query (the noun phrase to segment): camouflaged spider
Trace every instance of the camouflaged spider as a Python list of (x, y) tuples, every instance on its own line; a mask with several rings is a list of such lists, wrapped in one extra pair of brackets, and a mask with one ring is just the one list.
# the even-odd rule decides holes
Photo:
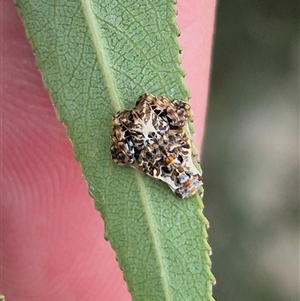
[(137, 99), (135, 108), (118, 112), (112, 117), (113, 129), (111, 136), (112, 142), (111, 151), (112, 159), (118, 164), (131, 166), (139, 170), (152, 177), (157, 178), (167, 183), (173, 192), (181, 198), (186, 198), (196, 193), (203, 184), (201, 173), (195, 166), (192, 157), (194, 156), (192, 148), (192, 143), (188, 127), (188, 120), (192, 121), (192, 117), (190, 105), (179, 100), (175, 100), (171, 101), (165, 97), (156, 97), (151, 94), (147, 93), (142, 95)]

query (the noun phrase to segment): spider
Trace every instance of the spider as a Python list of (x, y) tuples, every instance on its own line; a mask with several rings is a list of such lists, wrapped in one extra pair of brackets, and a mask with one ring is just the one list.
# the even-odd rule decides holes
[(178, 196), (184, 199), (195, 194), (203, 184), (201, 172), (197, 169), (193, 161), (194, 154), (188, 125), (188, 121), (192, 121), (192, 115), (190, 105), (179, 100), (175, 100), (171, 101), (165, 97), (160, 96), (156, 97), (151, 94), (147, 93), (142, 95), (137, 99), (135, 107), (131, 110), (125, 110), (117, 112), (112, 118), (113, 128), (111, 136), (112, 141), (111, 152), (112, 158), (115, 163), (122, 165), (128, 165), (141, 171), (150, 176), (161, 180), (167, 183), (172, 191)]

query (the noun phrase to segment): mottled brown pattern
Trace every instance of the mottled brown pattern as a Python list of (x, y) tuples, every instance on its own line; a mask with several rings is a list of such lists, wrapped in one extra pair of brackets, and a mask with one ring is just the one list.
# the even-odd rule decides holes
[(187, 128), (187, 120), (192, 120), (191, 109), (188, 104), (178, 100), (171, 101), (164, 97), (157, 97), (147, 93), (139, 97), (133, 110), (124, 110), (117, 113), (112, 117), (113, 129), (111, 136), (112, 142), (111, 151), (112, 159), (118, 164), (131, 166), (139, 170), (152, 177), (157, 178), (167, 183), (173, 192), (181, 198), (185, 198), (195, 194), (202, 184), (202, 178), (200, 173), (193, 163), (192, 156), (191, 140)]

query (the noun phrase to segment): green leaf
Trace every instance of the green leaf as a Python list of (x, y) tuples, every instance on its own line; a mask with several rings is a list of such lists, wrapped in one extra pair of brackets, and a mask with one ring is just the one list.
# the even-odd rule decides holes
[(136, 98), (145, 92), (166, 96), (171, 99), (187, 100), (189, 95), (183, 81), (183, 73), (179, 66), (179, 47), (176, 39), (179, 32), (174, 20), (176, 11), (173, 0), (128, 0), (124, 1), (110, 0), (90, 0), (54, 1), (16, 0), (19, 11), (24, 21), (27, 33), (36, 54), (38, 66), (42, 72), (45, 85), (49, 91), (59, 117), (66, 125), (68, 134), (74, 145), (75, 156), (80, 162), (92, 196), (105, 222), (105, 234), (115, 251), (133, 300), (214, 300), (211, 296), (213, 277), (210, 271), (209, 246), (206, 241), (207, 235), (205, 227), (208, 223), (202, 213), (203, 206), (200, 198), (196, 196), (184, 201), (173, 195), (167, 185), (130, 168), (119, 166), (113, 163), (110, 157), (110, 147), (111, 117), (117, 110), (133, 108)]

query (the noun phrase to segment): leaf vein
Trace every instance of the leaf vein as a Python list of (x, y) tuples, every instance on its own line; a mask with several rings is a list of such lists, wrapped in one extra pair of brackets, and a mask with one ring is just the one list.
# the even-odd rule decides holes
[(136, 171), (135, 174), (137, 181), (139, 185), (141, 198), (143, 204), (146, 217), (147, 218), (149, 227), (150, 233), (152, 237), (155, 254), (156, 254), (159, 266), (161, 272), (161, 276), (163, 288), (165, 292), (165, 301), (172, 300), (169, 285), (167, 279), (167, 272), (163, 260), (162, 247), (160, 243), (160, 240), (157, 234), (157, 228), (155, 220), (153, 216), (152, 211), (149, 205), (147, 193), (146, 195), (146, 189), (145, 184), (139, 171)]
[(113, 106), (116, 112), (122, 109), (123, 105), (119, 96), (118, 95), (116, 86), (111, 67), (109, 66), (106, 52), (104, 46), (102, 42), (100, 29), (97, 25), (96, 17), (92, 9), (92, 5), (90, 0), (81, 0), (82, 5), (85, 17), (91, 36), (95, 49), (97, 58), (100, 66), (103, 71), (104, 76), (104, 80), (106, 83), (108, 89), (108, 93), (110, 94), (112, 102), (112, 106)]

